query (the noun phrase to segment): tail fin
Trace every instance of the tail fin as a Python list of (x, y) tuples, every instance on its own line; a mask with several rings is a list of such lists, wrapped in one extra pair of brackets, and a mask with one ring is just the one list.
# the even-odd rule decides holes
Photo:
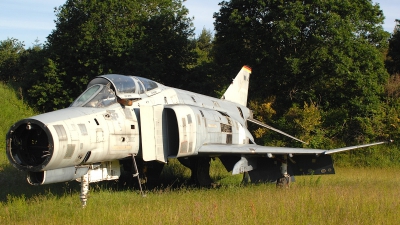
[(251, 74), (251, 68), (247, 66), (243, 66), (222, 97), (222, 99), (223, 99), (240, 104), (244, 106), (248, 105), (247, 104), (248, 91), (250, 74)]

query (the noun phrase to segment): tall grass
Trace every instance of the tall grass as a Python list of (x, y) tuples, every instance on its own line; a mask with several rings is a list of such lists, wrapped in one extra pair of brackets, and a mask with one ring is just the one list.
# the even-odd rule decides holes
[(224, 184), (220, 187), (215, 189), (201, 189), (184, 186), (171, 190), (166, 188), (147, 191), (146, 197), (142, 197), (136, 189), (130, 189), (117, 191), (112, 188), (103, 187), (92, 184), (88, 206), (84, 209), (80, 208), (79, 192), (66, 192), (62, 194), (54, 194), (51, 189), (31, 197), (9, 195), (7, 199), (0, 203), (0, 219), (3, 224), (144, 224), (282, 224), (398, 224), (398, 215), (400, 211), (399, 188), (400, 178), (395, 175), (399, 170), (382, 169), (338, 168), (338, 175), (298, 177), (296, 182), (288, 189), (277, 189), (274, 185), (266, 184), (242, 186), (238, 184)]
[[(4, 84), (0, 82), (0, 96), (2, 96), (0, 99), (1, 110), (0, 111), (0, 145), (2, 149), (5, 149), (5, 136), (12, 124), (23, 118), (25, 118), (37, 114), (33, 109), (25, 104), (21, 98), (23, 96), (18, 96), (13, 89)], [(3, 165), (7, 163), (6, 154), (0, 154), (0, 172)]]

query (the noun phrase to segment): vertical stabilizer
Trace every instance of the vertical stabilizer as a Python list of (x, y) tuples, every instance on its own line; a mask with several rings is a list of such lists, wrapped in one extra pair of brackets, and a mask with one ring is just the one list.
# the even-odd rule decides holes
[(241, 104), (241, 105), (246, 106), (247, 104), (248, 91), (250, 74), (251, 74), (251, 68), (247, 66), (243, 66), (242, 68), (230, 85), (222, 97), (222, 99)]

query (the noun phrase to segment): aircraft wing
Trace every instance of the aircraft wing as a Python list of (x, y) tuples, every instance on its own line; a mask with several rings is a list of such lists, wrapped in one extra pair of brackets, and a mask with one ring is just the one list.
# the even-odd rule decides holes
[(215, 144), (211, 144), (203, 145), (198, 151), (199, 154), (330, 154), (345, 151), (361, 148), (382, 144), (392, 142), (390, 141), (384, 141), (382, 142), (378, 142), (369, 144), (353, 146), (335, 149), (330, 150), (316, 149), (298, 148), (282, 147), (262, 146), (254, 144), (234, 145)]
[(324, 153), (326, 154), (331, 154), (339, 152), (351, 150), (361, 148), (377, 145), (388, 143), (392, 143), (393, 141), (394, 140), (390, 140), (388, 141), (377, 142), (373, 143), (367, 144), (355, 146), (346, 147), (335, 149), (329, 150)]

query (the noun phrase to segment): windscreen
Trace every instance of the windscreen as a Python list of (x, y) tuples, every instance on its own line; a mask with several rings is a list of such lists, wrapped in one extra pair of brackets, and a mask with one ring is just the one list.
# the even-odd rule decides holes
[(110, 87), (110, 83), (106, 85), (100, 84), (96, 84), (90, 87), (74, 101), (71, 105), (71, 107), (88, 107), (101, 108), (106, 107), (115, 103), (117, 103), (117, 99), (115, 93)]

